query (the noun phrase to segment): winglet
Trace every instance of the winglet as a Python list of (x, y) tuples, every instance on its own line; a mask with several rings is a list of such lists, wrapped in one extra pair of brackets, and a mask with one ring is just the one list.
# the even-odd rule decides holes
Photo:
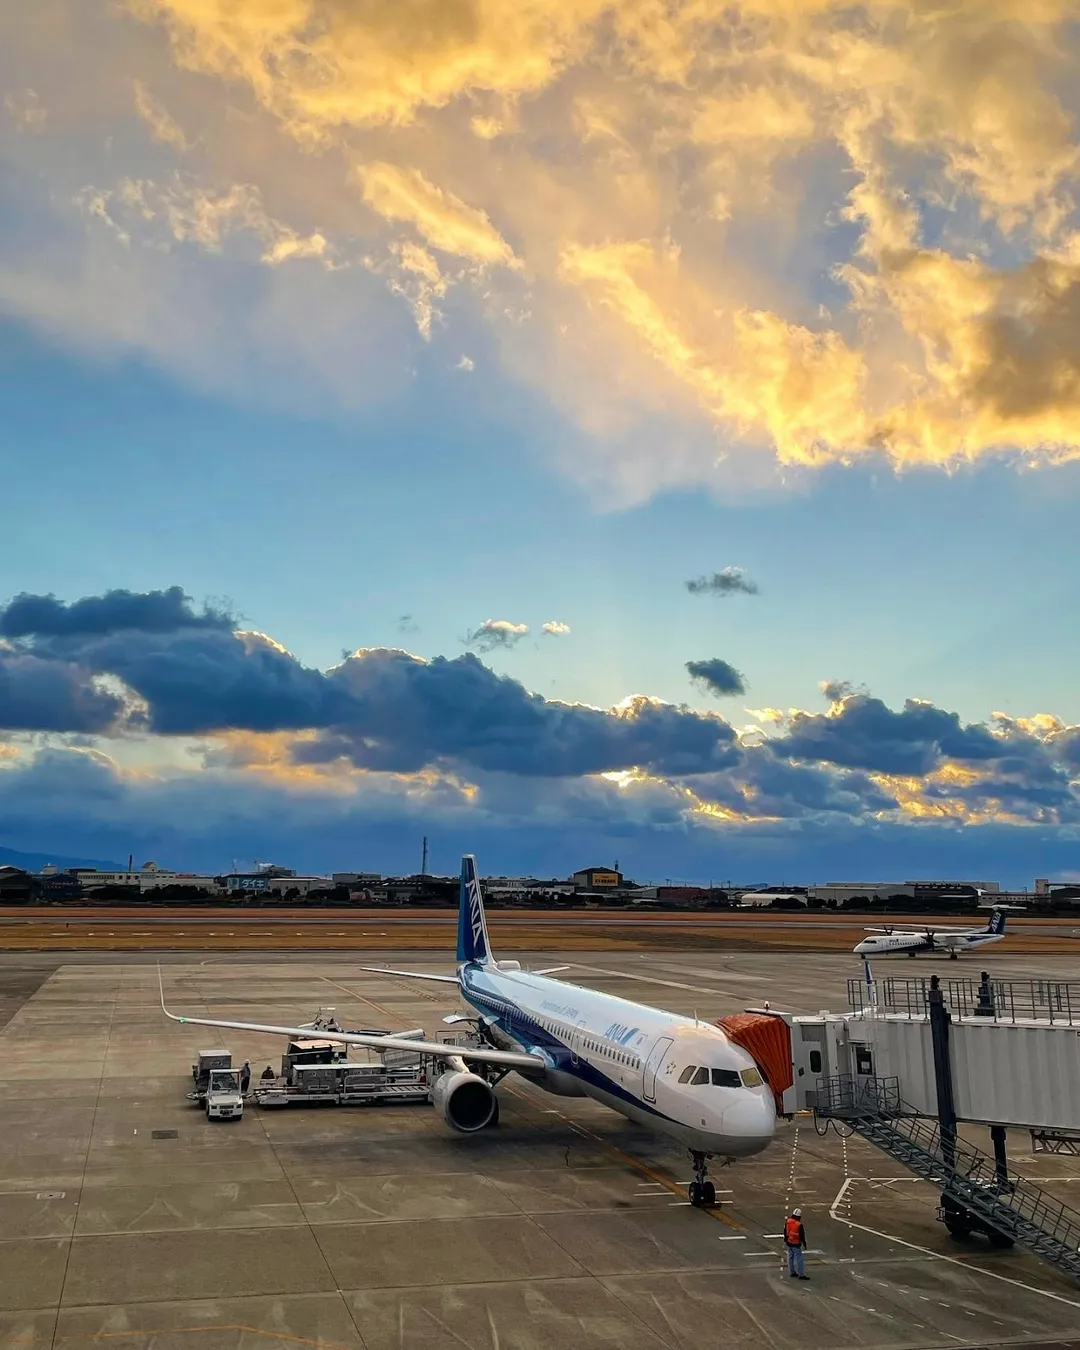
[(157, 967), (161, 1008), (166, 1017), (178, 1023), (185, 1023), (187, 1018), (170, 1013), (165, 1004), (164, 996), (162, 974), (160, 964), (158, 962)]

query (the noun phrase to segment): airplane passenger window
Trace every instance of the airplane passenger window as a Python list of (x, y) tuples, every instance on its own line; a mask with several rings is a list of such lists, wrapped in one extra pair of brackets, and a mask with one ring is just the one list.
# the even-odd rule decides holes
[(689, 1066), (684, 1069), (678, 1080), (680, 1084), (685, 1084), (689, 1083), (695, 1072), (697, 1066)]
[(742, 1085), (738, 1071), (713, 1068), (711, 1072), (711, 1080), (713, 1085), (729, 1088), (738, 1088)]
[(741, 1070), (740, 1076), (743, 1083), (747, 1088), (762, 1086), (764, 1080), (760, 1072), (755, 1068)]
[(710, 1080), (710, 1074), (708, 1068), (698, 1068), (692, 1081), (692, 1085), (698, 1086), (699, 1085), (708, 1084)]

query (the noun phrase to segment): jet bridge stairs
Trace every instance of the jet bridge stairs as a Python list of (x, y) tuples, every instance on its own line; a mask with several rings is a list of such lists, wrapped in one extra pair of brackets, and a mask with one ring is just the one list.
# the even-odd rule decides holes
[(941, 1187), (942, 1217), (952, 1233), (964, 1233), (955, 1216), (965, 1214), (976, 1219), (999, 1245), (1018, 1245), (1080, 1281), (1080, 1213), (1062, 1204), (1039, 1187), (1012, 1174), (1002, 1178), (994, 1158), (942, 1130), (938, 1123), (920, 1115), (901, 1098), (898, 1079), (842, 1075), (821, 1080), (810, 1102), (819, 1118), (840, 1120), (914, 1174)]

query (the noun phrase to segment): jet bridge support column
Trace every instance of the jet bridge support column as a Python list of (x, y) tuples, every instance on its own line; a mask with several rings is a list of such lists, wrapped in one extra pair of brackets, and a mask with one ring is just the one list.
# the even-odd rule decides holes
[(951, 1017), (939, 986), (939, 976), (931, 976), (930, 988), (927, 997), (933, 1052), (938, 1113), (940, 1128), (942, 1155), (948, 1166), (954, 1166), (956, 1147), (956, 1117), (950, 1049), (950, 1031)]
[(996, 1177), (998, 1184), (1003, 1187), (1008, 1184), (1008, 1163), (1006, 1147), (1007, 1128), (1003, 1125), (998, 1124), (990, 1126), (990, 1133), (994, 1148)]

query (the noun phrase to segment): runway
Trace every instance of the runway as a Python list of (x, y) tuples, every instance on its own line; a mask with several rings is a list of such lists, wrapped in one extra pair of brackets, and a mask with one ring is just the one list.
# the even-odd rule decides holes
[[(39, 907), (0, 908), (0, 950), (198, 950), (273, 951), (286, 947), (307, 952), (329, 950), (378, 952), (400, 948), (422, 951), (444, 951), (452, 942), (457, 920), (454, 910), (248, 909), (222, 907), (145, 908)], [(867, 927), (887, 922), (896, 929), (935, 927), (981, 927), (982, 920), (950, 918), (933, 921), (907, 915), (883, 920), (881, 916), (777, 913), (742, 911), (640, 913), (602, 910), (530, 911), (492, 909), (488, 917), (493, 939), (507, 953), (529, 950), (642, 950), (698, 948), (707, 950), (849, 952), (865, 935)], [(1080, 953), (1080, 920), (1011, 918), (1006, 942), (1010, 951), (1035, 955)]]

